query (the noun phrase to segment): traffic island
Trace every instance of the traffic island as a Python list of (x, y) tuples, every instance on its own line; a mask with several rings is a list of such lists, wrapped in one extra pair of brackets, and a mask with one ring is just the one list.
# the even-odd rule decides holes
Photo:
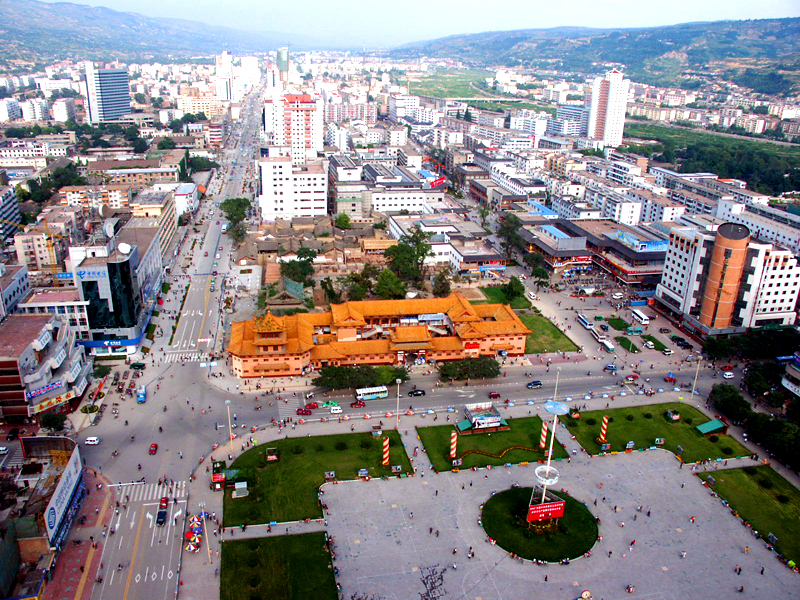
[[(550, 497), (541, 502), (541, 488), (519, 487), (505, 490), (492, 495), (482, 508), (481, 525), (492, 543), (507, 551), (512, 557), (556, 563), (576, 559), (589, 553), (598, 539), (598, 524), (596, 519), (585, 505), (564, 492), (547, 491)], [(553, 511), (540, 520), (536, 514), (541, 506)], [(533, 520), (528, 521), (533, 511)]]

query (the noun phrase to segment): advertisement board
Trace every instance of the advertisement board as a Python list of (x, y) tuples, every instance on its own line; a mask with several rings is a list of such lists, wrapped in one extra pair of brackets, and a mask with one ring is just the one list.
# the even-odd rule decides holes
[(548, 502), (541, 504), (530, 505), (528, 511), (527, 521), (530, 522), (546, 520), (563, 516), (565, 508), (565, 502), (564, 500), (556, 502)]
[(45, 512), (45, 523), (48, 539), (52, 543), (60, 525), (81, 476), (81, 460), (78, 446), (76, 446), (73, 451), (71, 456), (52, 496)]

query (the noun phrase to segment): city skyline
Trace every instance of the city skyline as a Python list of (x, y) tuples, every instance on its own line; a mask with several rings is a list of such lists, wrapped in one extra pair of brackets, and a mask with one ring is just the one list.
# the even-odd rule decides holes
[[(362, 0), (346, 0), (333, 4), (316, 0), (297, 5), (282, 3), (259, 3), (252, 0), (233, 0), (220, 9), (218, 3), (210, 0), (197, 0), (192, 3), (192, 12), (187, 14), (185, 1), (175, 0), (81, 0), (81, 4), (103, 7), (118, 11), (139, 13), (154, 18), (187, 19), (240, 30), (286, 33), (290, 43), (292, 35), (317, 38), (322, 45), (349, 47), (357, 46), (386, 47), (456, 35), (465, 35), (482, 32), (569, 26), (600, 28), (629, 28), (665, 26), (687, 22), (800, 17), (800, 5), (789, 0), (768, 0), (755, 4), (741, 0), (729, 2), (713, 0), (699, 4), (685, 0), (650, 6), (646, 12), (639, 10), (640, 3), (629, 0), (606, 0), (600, 3), (589, 0), (576, 0), (567, 15), (560, 5), (531, 5), (525, 9), (510, 0), (496, 0), (489, 8), (476, 0), (446, 0), (438, 2), (433, 9), (430, 4), (416, 1), (391, 14), (391, 19)], [(42, 0), (51, 4), (58, 0)]]

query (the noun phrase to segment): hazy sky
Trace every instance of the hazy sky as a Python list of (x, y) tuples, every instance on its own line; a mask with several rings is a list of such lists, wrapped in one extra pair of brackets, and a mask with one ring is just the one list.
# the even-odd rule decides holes
[(692, 21), (733, 20), (800, 16), (800, 1), (792, 0), (665, 0), (650, 2), (639, 0), (569, 0), (558, 2), (538, 0), (409, 0), (394, 2), (366, 0), (72, 0), (76, 3), (138, 13), (153, 17), (183, 18), (238, 29), (304, 34), (318, 38), (321, 43), (376, 46), (388, 46), (464, 33), (530, 28), (544, 28), (570, 25), (600, 27), (636, 27), (666, 25)]

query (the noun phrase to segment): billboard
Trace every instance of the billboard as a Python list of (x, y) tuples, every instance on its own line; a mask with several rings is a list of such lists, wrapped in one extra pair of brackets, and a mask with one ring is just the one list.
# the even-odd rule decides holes
[(527, 521), (530, 522), (547, 520), (563, 516), (565, 508), (565, 502), (564, 500), (556, 502), (547, 502), (540, 504), (530, 505), (528, 511)]
[(45, 524), (49, 542), (52, 543), (64, 517), (65, 512), (69, 505), (76, 487), (80, 481), (82, 469), (79, 448), (76, 445), (45, 511)]

